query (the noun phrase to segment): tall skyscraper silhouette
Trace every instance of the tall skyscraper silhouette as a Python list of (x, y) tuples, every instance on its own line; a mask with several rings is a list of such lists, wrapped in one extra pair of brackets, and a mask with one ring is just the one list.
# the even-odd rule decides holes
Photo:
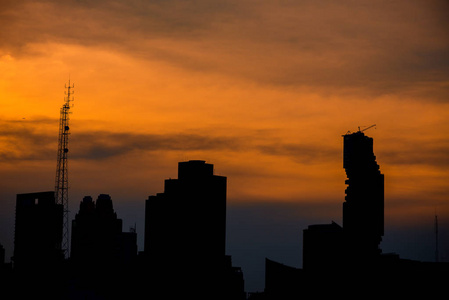
[(365, 268), (367, 264), (375, 263), (381, 253), (379, 246), (384, 232), (384, 176), (381, 172), (373, 151), (373, 139), (367, 136), (361, 130), (343, 135), (343, 164), (347, 177), (345, 184), (347, 184), (345, 200), (343, 204), (343, 228), (334, 222), (330, 224), (309, 225), (304, 231), (303, 240), (303, 268), (310, 272), (316, 272), (353, 268)]
[[(226, 209), (227, 177), (214, 175), (213, 165), (200, 160), (191, 160), (178, 163), (178, 179), (169, 179), (165, 180), (164, 192), (148, 198), (146, 202), (145, 225), (145, 252), (150, 262), (150, 269), (157, 274), (155, 286), (162, 290), (168, 285), (175, 285), (180, 289), (172, 292), (203, 299), (210, 298), (212, 294), (224, 296), (225, 292), (225, 281), (229, 284), (230, 280), (224, 280), (226, 268), (227, 274), (231, 271), (233, 278), (239, 278), (238, 270), (229, 267), (230, 258), (225, 256), (226, 224)], [(241, 277), (241, 285), (243, 288), (243, 277)], [(243, 295), (243, 289), (240, 294)]]
[(195, 264), (201, 263), (207, 257), (206, 265), (210, 266), (211, 262), (222, 265), (225, 252), (226, 220), (226, 195), (227, 181), (226, 177), (213, 175), (213, 164), (208, 164), (203, 161), (197, 160), (193, 161), (183, 162), (178, 163), (178, 179), (166, 179), (164, 192), (150, 197), (146, 202), (146, 215), (145, 250), (158, 256), (174, 251), (172, 260), (181, 254), (196, 260)]
[(360, 130), (357, 132), (344, 135), (344, 147), (343, 166), (347, 175), (346, 185), (347, 184), (345, 201), (343, 204), (343, 228), (351, 244), (351, 252), (367, 256), (375, 257), (381, 253), (379, 246), (384, 234), (384, 176), (381, 172), (373, 151), (373, 139), (367, 136)]

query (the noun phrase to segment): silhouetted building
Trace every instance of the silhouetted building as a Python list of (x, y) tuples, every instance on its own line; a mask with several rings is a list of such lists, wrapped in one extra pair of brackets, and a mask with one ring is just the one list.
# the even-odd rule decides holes
[(218, 176), (213, 174), (213, 166), (202, 161), (179, 162), (178, 169), (178, 179), (171, 179), (165, 180), (164, 192), (150, 197), (146, 202), (145, 250), (153, 257), (169, 257), (170, 262), (179, 259), (179, 263), (186, 267), (189, 263), (193, 266), (217, 269), (222, 266), (222, 261), (225, 254), (226, 198), (226, 177)]
[(120, 263), (126, 267), (133, 265), (137, 257), (138, 252), (137, 241), (137, 233), (135, 228), (131, 228), (129, 232), (122, 232), (118, 237), (118, 246), (119, 244), (118, 252), (118, 256)]
[(145, 252), (150, 265), (150, 269), (157, 274), (155, 285), (159, 290), (166, 288), (166, 285), (177, 286), (177, 293), (203, 298), (210, 297), (211, 293), (224, 294), (223, 277), (224, 273), (223, 262), (225, 255), (226, 223), (226, 207), (227, 177), (214, 175), (213, 165), (200, 160), (193, 160), (178, 163), (178, 179), (165, 179), (164, 192), (148, 198), (146, 202), (145, 219)]
[(224, 295), (223, 299), (236, 300), (246, 300), (246, 294), (244, 291), (244, 280), (243, 273), (240, 267), (236, 267), (232, 266), (232, 261), (231, 256), (225, 255), (225, 268), (224, 285), (224, 289), (223, 291)]
[(347, 184), (345, 201), (343, 204), (343, 226), (345, 234), (349, 236), (348, 240), (353, 242), (351, 252), (358, 253), (366, 258), (366, 256), (375, 257), (381, 253), (379, 247), (384, 231), (384, 176), (380, 171), (373, 150), (373, 139), (366, 136), (363, 132), (359, 131), (354, 133), (344, 135), (344, 147), (343, 164), (348, 178), (345, 183)]
[(222, 266), (222, 260), (225, 253), (226, 207), (226, 177), (213, 175), (213, 165), (201, 161), (179, 162), (178, 169), (178, 179), (171, 179), (165, 180), (164, 192), (150, 197), (146, 202), (145, 251), (155, 256), (159, 256), (174, 251), (173, 256), (178, 257), (180, 253), (193, 259), (197, 255), (200, 259), (199, 263), (207, 256), (208, 266), (212, 263)]
[(15, 299), (13, 294), (14, 288), (14, 283), (12, 275), (12, 264), (10, 263), (6, 263), (5, 260), (5, 249), (1, 243), (0, 245), (0, 298), (5, 299)]
[(5, 263), (5, 249), (1, 243), (0, 245), (0, 266), (3, 266)]
[(43, 192), (22, 194), (18, 194), (16, 200), (16, 208), (13, 263), (14, 261), (14, 269), (20, 271), (26, 269), (26, 270), (37, 269), (44, 266), (47, 270), (61, 263), (64, 259), (63, 251), (61, 249), (62, 236), (63, 206), (55, 203), (54, 191), (50, 192)]
[(269, 299), (299, 299), (302, 294), (303, 296), (304, 288), (301, 288), (304, 283), (305, 278), (304, 274), (304, 270), (282, 264), (266, 258), (265, 261), (265, 283), (264, 298)]
[(397, 254), (382, 254), (379, 247), (384, 231), (384, 176), (380, 171), (373, 150), (373, 139), (359, 131), (354, 133), (344, 135), (344, 150), (343, 163), (347, 176), (346, 196), (343, 205), (343, 228), (336, 223), (311, 225), (303, 231), (303, 269), (292, 268), (269, 260), (266, 261), (266, 285), (263, 295), (257, 295), (258, 298), (269, 299), (292, 299), (292, 295), (311, 295), (315, 298), (368, 298), (384, 297), (386, 295), (405, 297), (431, 297), (445, 292), (445, 284), (449, 279), (449, 263), (432, 263), (401, 259)]
[(379, 247), (384, 231), (384, 176), (380, 171), (373, 150), (373, 139), (360, 131), (343, 135), (343, 163), (347, 176), (346, 184), (347, 184), (345, 200), (343, 204), (343, 228), (334, 222), (328, 224), (310, 225), (303, 233), (303, 268), (309, 272), (332, 271), (351, 268), (367, 268), (369, 264), (376, 263), (381, 251)]
[(136, 232), (122, 232), (122, 220), (117, 217), (117, 213), (114, 211), (111, 197), (106, 194), (100, 194), (95, 203), (91, 196), (84, 197), (80, 204), (80, 208), (72, 223), (71, 261), (76, 265), (91, 268), (95, 266), (121, 266), (130, 262), (137, 256), (137, 241)]
[[(6, 263), (5, 258), (6, 252), (4, 247), (1, 243), (0, 246), (0, 287), (3, 282), (4, 284), (9, 283), (10, 278), (12, 269), (12, 263), (10, 262)], [(2, 289), (0, 288), (0, 296), (2, 293)]]
[(112, 198), (106, 194), (100, 194), (95, 202), (91, 196), (85, 196), (80, 203), (80, 208), (72, 223), (71, 254), (70, 259), (75, 283), (74, 294), (80, 299), (88, 298), (101, 299), (122, 299), (136, 287), (131, 280), (135, 278), (134, 266), (137, 255), (137, 235), (135, 230), (128, 232), (122, 232), (122, 220), (118, 218), (113, 208)]
[(343, 228), (334, 222), (330, 224), (309, 225), (308, 228), (303, 230), (303, 269), (312, 272), (325, 272), (338, 270), (342, 267), (344, 254), (345, 254), (345, 241), (343, 233)]

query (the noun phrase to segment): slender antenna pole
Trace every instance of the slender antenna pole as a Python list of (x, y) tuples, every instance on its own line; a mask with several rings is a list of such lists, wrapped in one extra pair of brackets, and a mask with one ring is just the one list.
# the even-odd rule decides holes
[(63, 204), (63, 227), (61, 247), (65, 257), (68, 258), (69, 254), (69, 242), (68, 201), (68, 148), (69, 126), (70, 102), (73, 101), (73, 91), (74, 85), (70, 86), (70, 78), (69, 83), (64, 87), (67, 89), (66, 96), (64, 99), (64, 103), (60, 111), (60, 118), (59, 133), (58, 146), (57, 165), (55, 183), (55, 192), (56, 204)]
[(435, 251), (435, 261), (438, 262), (439, 260), (439, 254), (438, 247), (439, 249), (438, 240), (438, 218), (436, 214), (435, 215), (435, 243), (436, 241), (435, 246), (436, 246)]

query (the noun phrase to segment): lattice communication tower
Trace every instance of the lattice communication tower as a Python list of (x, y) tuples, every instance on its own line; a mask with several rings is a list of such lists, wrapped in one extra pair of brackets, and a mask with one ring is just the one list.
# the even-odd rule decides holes
[(58, 142), (58, 147), (57, 164), (55, 184), (55, 192), (56, 204), (63, 204), (63, 228), (61, 249), (67, 258), (69, 255), (69, 242), (68, 201), (68, 151), (69, 153), (68, 144), (70, 132), (69, 124), (71, 103), (74, 99), (73, 98), (74, 90), (73, 92), (74, 85), (70, 85), (70, 79), (67, 85), (64, 87), (68, 90), (65, 93), (64, 103), (60, 111), (59, 137)]

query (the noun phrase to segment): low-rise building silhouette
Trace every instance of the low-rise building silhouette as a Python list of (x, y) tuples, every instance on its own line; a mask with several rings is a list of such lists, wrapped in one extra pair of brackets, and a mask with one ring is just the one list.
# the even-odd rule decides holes
[[(12, 269), (12, 263), (10, 262), (6, 262), (5, 258), (6, 254), (6, 251), (3, 245), (1, 243), (0, 245), (0, 282), (5, 282), (10, 280), (11, 273)], [(0, 293), (1, 295), (1, 291)]]
[(245, 287), (244, 286), (244, 278), (242, 270), (240, 267), (236, 267), (232, 265), (232, 260), (231, 256), (227, 255), (225, 257), (225, 270), (223, 278), (223, 284), (224, 288), (223, 291), (219, 291), (218, 294), (222, 293), (222, 297), (218, 297), (224, 299), (241, 300), (246, 299)]
[(346, 248), (344, 235), (342, 227), (333, 221), (331, 224), (325, 224), (309, 225), (308, 228), (303, 230), (303, 269), (312, 272), (325, 272), (341, 268), (343, 263), (343, 258), (345, 254)]
[(3, 266), (5, 263), (5, 249), (3, 245), (1, 243), (0, 246), (0, 266)]

